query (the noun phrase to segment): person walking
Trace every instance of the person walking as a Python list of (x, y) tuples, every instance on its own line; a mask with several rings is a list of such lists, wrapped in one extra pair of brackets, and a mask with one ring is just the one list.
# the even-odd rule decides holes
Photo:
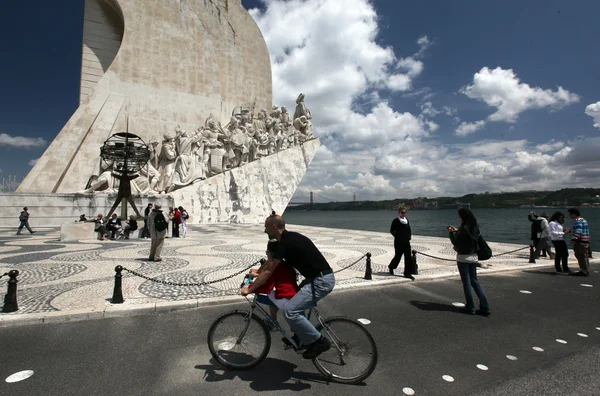
[[(549, 233), (552, 243), (555, 248), (555, 270), (558, 275), (569, 275), (571, 272), (568, 266), (568, 255), (569, 257), (568, 248), (564, 236), (572, 231), (568, 228), (564, 229), (563, 226), (565, 217), (563, 213), (558, 211), (551, 216), (549, 224)], [(562, 262), (562, 268), (560, 267)]]
[(404, 255), (404, 267), (403, 276), (412, 280), (416, 280), (413, 275), (414, 272), (411, 254), (411, 247), (410, 242), (412, 234), (411, 231), (410, 223), (406, 216), (407, 211), (405, 207), (398, 208), (398, 217), (393, 220), (390, 228), (390, 232), (394, 237), (394, 246), (395, 254), (388, 266), (389, 273), (393, 275), (395, 270), (398, 266), (403, 255)]
[(547, 253), (550, 259), (554, 259), (554, 255), (550, 248), (549, 243), (549, 238), (548, 215), (546, 212), (542, 212), (538, 218), (540, 222), (540, 230), (537, 235), (538, 239), (538, 243), (534, 252), (534, 257), (539, 260), (540, 256), (541, 252)]
[(32, 235), (35, 231), (34, 232), (30, 227), (28, 221), (30, 215), (28, 211), (28, 207), (23, 207), (23, 211), (21, 211), (19, 218), (20, 224), (17, 231), (16, 235), (21, 235), (21, 231), (24, 226)]
[(579, 265), (580, 269), (581, 270), (571, 275), (582, 276), (589, 276), (589, 259), (590, 251), (589, 253), (590, 236), (589, 227), (587, 221), (580, 215), (580, 211), (574, 207), (568, 210), (570, 218), (574, 220), (572, 231), (572, 235), (573, 249)]
[[(480, 232), (476, 218), (470, 210), (466, 208), (460, 208), (458, 213), (461, 224), (458, 228), (451, 226), (448, 227), (449, 233), (449, 237), (457, 254), (457, 263), (463, 287), (466, 303), (464, 312), (468, 314), (477, 314), (485, 316), (490, 316), (491, 310), (483, 289), (480, 284), (477, 277), (478, 255), (477, 255)], [(474, 299), (472, 295), (471, 288), (474, 290), (480, 302), (480, 309), (475, 311)]]
[(162, 206), (157, 203), (149, 214), (148, 222), (151, 238), (151, 244), (149, 257), (149, 261), (159, 262), (162, 261), (161, 254), (164, 245), (164, 241), (167, 233), (168, 223), (162, 211)]
[(181, 215), (182, 235), (183, 238), (186, 238), (187, 232), (187, 219), (189, 219), (189, 215), (187, 211), (181, 206), (179, 206), (179, 210)]
[(153, 204), (149, 202), (144, 212), (144, 224), (143, 229), (142, 229), (140, 238), (150, 238), (150, 233), (149, 229), (148, 220), (151, 209), (152, 211)]

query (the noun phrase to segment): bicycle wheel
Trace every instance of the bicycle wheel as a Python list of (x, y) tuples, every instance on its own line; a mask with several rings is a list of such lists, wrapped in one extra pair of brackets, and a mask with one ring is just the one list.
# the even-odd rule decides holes
[(357, 321), (346, 317), (332, 317), (324, 320), (325, 328), (320, 324), (315, 328), (331, 341), (331, 348), (312, 360), (316, 367), (323, 375), (334, 381), (349, 384), (355, 384), (361, 382), (372, 374), (377, 364), (378, 356), (377, 346), (373, 338), (366, 328)]
[(218, 318), (210, 327), (208, 333), (208, 343), (209, 349), (213, 357), (220, 363), (230, 369), (249, 369), (260, 363), (267, 355), (269, 351), (271, 343), (271, 336), (263, 320), (255, 315), (248, 312), (233, 311)]

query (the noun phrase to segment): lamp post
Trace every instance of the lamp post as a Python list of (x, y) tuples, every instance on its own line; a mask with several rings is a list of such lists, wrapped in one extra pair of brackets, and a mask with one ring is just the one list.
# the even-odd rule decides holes
[(133, 200), (131, 193), (131, 181), (139, 176), (139, 172), (143, 167), (147, 166), (150, 156), (150, 150), (139, 136), (126, 132), (120, 132), (113, 135), (105, 141), (101, 149), (101, 158), (107, 163), (114, 163), (113, 176), (119, 180), (119, 186), (117, 198), (110, 211), (107, 216), (110, 217), (121, 202), (121, 219), (127, 219), (127, 202), (129, 202), (137, 215), (141, 216)]

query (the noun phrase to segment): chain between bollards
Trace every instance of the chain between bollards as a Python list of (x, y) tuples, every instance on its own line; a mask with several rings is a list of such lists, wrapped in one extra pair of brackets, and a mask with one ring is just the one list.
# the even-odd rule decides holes
[(366, 266), (364, 278), (366, 280), (372, 280), (372, 275), (371, 256), (372, 256), (370, 252), (367, 252), (366, 255)]
[(2, 312), (7, 313), (14, 312), (18, 310), (17, 296), (17, 284), (18, 282), (17, 277), (19, 274), (19, 270), (12, 270), (8, 272), (9, 279), (7, 283), (8, 285), (7, 293), (5, 296)]
[(536, 263), (535, 256), (535, 252), (533, 244), (531, 245), (530, 246), (530, 252), (529, 263)]

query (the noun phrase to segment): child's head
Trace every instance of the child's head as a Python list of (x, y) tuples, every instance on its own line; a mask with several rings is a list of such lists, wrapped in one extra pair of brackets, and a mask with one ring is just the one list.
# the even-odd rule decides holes
[(270, 261), (272, 258), (273, 253), (277, 250), (279, 242), (276, 240), (270, 240), (267, 245), (267, 252), (266, 250), (267, 257)]

